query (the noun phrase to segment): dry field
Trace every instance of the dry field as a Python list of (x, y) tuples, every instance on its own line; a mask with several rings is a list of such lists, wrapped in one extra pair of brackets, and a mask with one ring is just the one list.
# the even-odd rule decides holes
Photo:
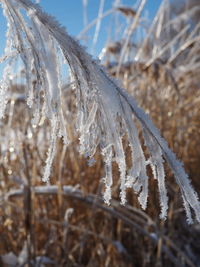
[[(1, 266), (125, 266), (188, 266), (192, 267), (200, 266), (200, 224), (195, 222), (191, 225), (187, 224), (179, 187), (174, 181), (171, 171), (166, 166), (166, 184), (168, 189), (169, 203), (168, 216), (165, 221), (159, 219), (160, 207), (157, 180), (150, 178), (147, 210), (142, 210), (136, 196), (132, 190), (127, 191), (127, 205), (121, 206), (119, 196), (119, 172), (115, 162), (113, 165), (114, 186), (112, 190), (113, 196), (110, 207), (102, 201), (102, 193), (105, 189), (102, 180), (104, 175), (103, 160), (98, 150), (95, 154), (93, 164), (79, 153), (79, 136), (74, 132), (76, 111), (75, 94), (71, 84), (67, 83), (62, 87), (64, 99), (63, 104), (68, 107), (64, 116), (69, 123), (66, 126), (72, 142), (67, 146), (58, 140), (49, 183), (44, 183), (41, 179), (44, 169), (51, 131), (48, 121), (41, 121), (37, 128), (32, 122), (32, 111), (27, 106), (25, 99), (25, 85), (13, 83), (10, 87), (11, 92), (6, 109), (6, 115), (1, 122), (0, 169), (0, 244)], [(112, 14), (116, 13), (126, 22), (127, 40), (119, 32), (118, 41), (106, 44), (101, 55), (101, 63), (113, 77), (117, 78), (120, 82), (135, 98), (140, 106), (148, 113), (167, 141), (170, 147), (182, 161), (196, 191), (200, 193), (200, 44), (200, 6), (198, 1), (190, 1), (188, 5), (184, 5), (182, 0), (175, 8), (165, 2), (159, 10), (150, 27), (145, 28), (145, 22), (138, 10), (120, 6)], [(142, 40), (135, 40), (135, 31), (144, 27), (144, 33)], [(129, 162), (131, 152), (124, 139), (127, 162)], [(150, 168), (148, 175), (152, 176)], [(144, 25), (139, 24), (142, 20)]]

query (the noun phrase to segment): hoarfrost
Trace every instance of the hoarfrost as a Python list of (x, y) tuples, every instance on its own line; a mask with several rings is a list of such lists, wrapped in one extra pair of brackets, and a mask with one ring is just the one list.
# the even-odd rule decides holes
[[(56, 140), (62, 136), (66, 145), (69, 141), (64, 116), (64, 109), (61, 101), (62, 97), (61, 86), (60, 64), (59, 56), (63, 57), (69, 65), (71, 78), (76, 93), (77, 109), (77, 121), (75, 129), (79, 135), (81, 153), (92, 159), (97, 149), (100, 149), (105, 164), (105, 175), (104, 180), (105, 184), (104, 201), (109, 204), (112, 196), (113, 174), (112, 167), (113, 161), (117, 163), (120, 174), (120, 195), (122, 204), (126, 203), (126, 188), (131, 187), (138, 195), (138, 199), (143, 209), (147, 207), (149, 177), (146, 170), (148, 163), (151, 167), (154, 177), (157, 181), (160, 194), (161, 218), (166, 218), (167, 214), (168, 202), (167, 192), (165, 184), (165, 174), (163, 162), (166, 161), (172, 170), (181, 192), (189, 224), (192, 222), (191, 209), (193, 210), (197, 220), (200, 222), (200, 207), (197, 194), (193, 189), (181, 163), (177, 159), (147, 115), (137, 105), (134, 99), (112, 79), (100, 65), (90, 57), (80, 45), (51, 17), (42, 11), (39, 7), (28, 0), (2, 0), (2, 6), (7, 19), (9, 32), (7, 45), (7, 49), (10, 53), (11, 34), (15, 36), (12, 40), (14, 46), (18, 51), (24, 66), (26, 77), (28, 103), (35, 114), (34, 121), (35, 125), (43, 125), (39, 121), (49, 120), (51, 125), (51, 135), (43, 181), (48, 181), (52, 164), (56, 149)], [(137, 129), (132, 117), (140, 123), (143, 130), (143, 135), (150, 158), (146, 159), (142, 148)], [(132, 163), (131, 168), (127, 169), (123, 140), (125, 135), (131, 150)], [(2, 101), (7, 97), (5, 84), (0, 92), (1, 110), (2, 115), (5, 109)], [(25, 9), (29, 19), (25, 19), (21, 9)]]

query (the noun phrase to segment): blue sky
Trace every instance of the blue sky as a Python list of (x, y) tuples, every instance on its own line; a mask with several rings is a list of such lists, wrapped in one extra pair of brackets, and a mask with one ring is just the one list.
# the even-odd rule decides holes
[[(76, 36), (80, 33), (83, 28), (83, 9), (82, 0), (61, 0), (57, 1), (53, 0), (40, 0), (40, 3), (44, 10), (50, 14), (56, 17), (59, 22), (66, 27), (68, 31), (71, 35)], [(102, 25), (100, 33), (94, 53), (97, 54), (99, 53), (102, 46), (106, 42), (109, 30), (109, 27), (111, 27), (110, 20), (111, 17), (107, 17), (102, 21)], [(87, 10), (88, 16), (88, 22), (90, 22), (97, 17), (98, 12), (99, 8), (100, 0), (88, 0), (88, 6)], [(2, 54), (3, 49), (5, 45), (6, 22), (1, 9), (0, 14), (0, 54)], [(155, 14), (160, 4), (161, 0), (147, 0), (147, 3), (144, 9), (148, 10), (149, 17), (152, 18)], [(127, 6), (131, 6), (132, 7), (137, 5), (140, 1), (132, 0), (121, 0), (121, 3)], [(114, 1), (112, 0), (105, 0), (104, 10), (107, 10), (111, 8)], [(93, 36), (95, 27), (93, 27), (88, 36), (88, 40), (87, 46), (90, 46)]]

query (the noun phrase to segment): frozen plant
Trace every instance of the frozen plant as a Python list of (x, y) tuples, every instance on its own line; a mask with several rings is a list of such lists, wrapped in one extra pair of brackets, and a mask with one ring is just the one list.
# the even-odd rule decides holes
[[(126, 189), (131, 187), (138, 195), (139, 202), (144, 210), (147, 206), (148, 192), (148, 184), (147, 165), (151, 166), (154, 177), (157, 181), (160, 194), (161, 218), (165, 219), (167, 215), (168, 201), (165, 180), (164, 161), (166, 161), (171, 169), (180, 188), (188, 222), (193, 223), (191, 210), (200, 223), (200, 207), (198, 197), (191, 185), (182, 165), (176, 158), (175, 154), (169, 149), (167, 144), (149, 118), (142, 109), (138, 107), (134, 99), (112, 79), (100, 65), (88, 55), (82, 46), (67, 33), (65, 29), (58, 24), (55, 19), (43, 12), (40, 7), (29, 0), (0, 0), (8, 24), (7, 40), (4, 59), (11, 74), (14, 70), (15, 62), (19, 59), (24, 67), (27, 91), (27, 103), (32, 110), (34, 124), (38, 125), (44, 118), (50, 121), (51, 129), (51, 136), (43, 179), (48, 182), (51, 167), (56, 149), (56, 140), (61, 137), (67, 145), (70, 141), (66, 131), (66, 123), (63, 113), (67, 106), (62, 105), (61, 72), (63, 61), (68, 62), (72, 82), (76, 91), (77, 111), (77, 123), (76, 129), (80, 137), (80, 151), (92, 162), (98, 146), (101, 152), (105, 166), (105, 188), (104, 199), (106, 203), (110, 203), (113, 180), (112, 173), (112, 167), (114, 160), (119, 167), (120, 177), (120, 195), (122, 204), (126, 203)], [(0, 87), (0, 113), (2, 118), (5, 109), (5, 101), (8, 90), (7, 78), (8, 72), (4, 72)], [(126, 157), (122, 140), (126, 135), (131, 149), (132, 163), (131, 169), (127, 169)], [(145, 157), (138, 135), (138, 131), (133, 119), (137, 120), (141, 126), (145, 143), (148, 150), (149, 158)]]

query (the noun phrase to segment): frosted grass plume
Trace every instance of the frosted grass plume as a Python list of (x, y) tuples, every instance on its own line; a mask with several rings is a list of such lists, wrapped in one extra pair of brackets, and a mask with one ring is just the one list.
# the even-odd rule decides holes
[[(182, 165), (176, 158), (175, 154), (170, 150), (166, 142), (145, 112), (139, 107), (133, 98), (122, 88), (118, 85), (117, 81), (111, 78), (100, 64), (92, 58), (79, 43), (66, 32), (54, 18), (43, 12), (39, 6), (28, 0), (0, 0), (8, 23), (8, 29), (13, 31), (7, 35), (8, 40), (5, 52), (16, 49), (18, 53), (16, 58), (12, 52), (7, 56), (8, 64), (12, 64), (20, 57), (26, 71), (27, 95), (31, 96), (28, 101), (31, 105), (32, 111), (41, 118), (45, 117), (51, 124), (51, 136), (50, 143), (43, 180), (48, 181), (56, 146), (56, 140), (60, 137), (67, 139), (66, 122), (63, 116), (64, 111), (62, 103), (61, 76), (59, 71), (62, 63), (59, 59), (61, 55), (68, 63), (72, 80), (76, 91), (77, 111), (77, 122), (76, 130), (80, 137), (80, 152), (86, 155), (91, 160), (99, 146), (105, 165), (105, 176), (103, 180), (105, 184), (104, 200), (109, 205), (112, 195), (112, 186), (113, 182), (112, 163), (116, 162), (118, 166), (120, 175), (120, 195), (122, 204), (126, 203), (126, 188), (131, 187), (138, 195), (138, 199), (143, 209), (147, 206), (149, 178), (146, 171), (148, 164), (152, 168), (152, 172), (158, 183), (161, 211), (160, 217), (164, 220), (167, 216), (168, 200), (165, 182), (164, 160), (168, 163), (180, 188), (184, 206), (186, 211), (188, 224), (193, 222), (191, 211), (193, 211), (197, 221), (200, 222), (200, 206), (198, 198)], [(127, 167), (124, 148), (122, 140), (126, 134), (131, 150), (132, 162), (130, 170)], [(149, 158), (145, 157), (133, 118), (137, 120), (141, 126), (146, 146), (148, 150)], [(33, 87), (33, 71), (37, 78)], [(15, 35), (12, 46), (10, 38)], [(27, 17), (22, 13), (22, 9), (26, 11)], [(42, 94), (43, 101), (39, 100)]]

